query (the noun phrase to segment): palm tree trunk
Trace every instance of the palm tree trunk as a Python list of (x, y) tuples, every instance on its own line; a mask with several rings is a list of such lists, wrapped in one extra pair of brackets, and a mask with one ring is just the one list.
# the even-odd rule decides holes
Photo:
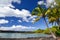
[(60, 30), (60, 19), (58, 14), (58, 16), (57, 23)]
[(59, 28), (59, 23), (57, 19), (58, 30)]
[[(58, 27), (59, 26), (59, 29), (60, 29), (60, 18), (58, 14), (58, 23), (59, 23)], [(58, 13), (59, 14), (59, 13)]]
[(47, 24), (45, 17), (44, 20), (46, 24), (46, 25), (49, 30), (51, 34), (54, 39), (57, 39), (53, 32), (51, 31), (48, 25), (48, 22)]
[(55, 21), (55, 25), (56, 27), (56, 23)]

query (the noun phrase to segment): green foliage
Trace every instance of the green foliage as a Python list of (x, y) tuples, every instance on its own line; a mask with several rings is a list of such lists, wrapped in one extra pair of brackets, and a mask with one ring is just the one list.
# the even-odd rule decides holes
[[(51, 27), (53, 28), (48, 28), (44, 30), (45, 35), (46, 34), (50, 34), (50, 32), (51, 31), (54, 33), (56, 33), (57, 29), (58, 31), (58, 26), (53, 26)], [(49, 32), (49, 29), (51, 30)]]
[(39, 7), (37, 7), (32, 11), (32, 15), (40, 16), (41, 15), (41, 11)]
[(58, 29), (58, 26), (52, 26), (52, 28), (47, 28), (44, 30), (40, 29), (33, 31), (36, 33), (40, 33), (47, 34), (51, 34), (49, 30), (50, 29), (56, 36), (60, 36), (60, 29)]
[(55, 32), (56, 34), (56, 36), (60, 36), (60, 29), (59, 29)]
[(51, 30), (55, 35), (58, 27), (53, 26), (51, 29)]
[(60, 6), (60, 0), (55, 0), (58, 6)]
[(43, 33), (44, 30), (40, 29), (33, 31), (36, 33)]
[(38, 22), (36, 21), (40, 20), (39, 16), (38, 18), (35, 18), (34, 22)]
[(32, 17), (33, 15), (37, 16), (34, 21), (35, 22), (39, 21), (41, 18), (45, 18), (45, 15), (46, 9), (42, 8), (39, 6), (35, 8), (32, 12)]
[(39, 33), (50, 34), (50, 33), (49, 29), (54, 33), (56, 33), (58, 29), (58, 26), (52, 26), (52, 28), (47, 28), (45, 30), (39, 29), (34, 31), (35, 33)]
[(50, 34), (50, 32), (48, 28), (46, 28), (43, 33), (46, 34)]

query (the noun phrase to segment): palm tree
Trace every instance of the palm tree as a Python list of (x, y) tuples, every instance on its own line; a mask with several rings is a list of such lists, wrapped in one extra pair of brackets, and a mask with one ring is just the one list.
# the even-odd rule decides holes
[(52, 23), (53, 26), (54, 22), (56, 26), (57, 15), (56, 12), (57, 14), (57, 9), (55, 8), (51, 8), (53, 9), (49, 8), (50, 12), (48, 12), (48, 9), (46, 13), (46, 14), (48, 18), (49, 23)]
[(60, 8), (59, 7), (55, 7), (51, 9), (50, 8), (51, 12), (49, 14), (48, 12), (45, 14), (49, 15), (47, 16), (50, 24), (51, 22), (53, 25), (54, 22), (58, 24), (58, 30), (60, 27)]
[(43, 18), (45, 23), (46, 23), (46, 25), (52, 35), (55, 40), (56, 38), (56, 37), (53, 33), (49, 28), (47, 21), (46, 22), (47, 16), (48, 16), (50, 15), (46, 15), (51, 12), (50, 8), (47, 9), (40, 7), (40, 4), (39, 6), (35, 8), (32, 12), (32, 15), (36, 15), (38, 17), (33, 21), (35, 22), (39, 21), (42, 17)]
[(57, 17), (56, 21), (60, 29), (60, 0), (56, 1), (58, 0), (55, 0), (55, 1), (57, 5), (56, 4), (57, 11), (56, 15), (57, 13)]

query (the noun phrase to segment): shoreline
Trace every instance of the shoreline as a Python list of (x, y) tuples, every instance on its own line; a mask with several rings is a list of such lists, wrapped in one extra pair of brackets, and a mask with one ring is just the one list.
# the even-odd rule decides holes
[[(31, 37), (33, 38), (0, 38), (0, 40), (56, 40), (54, 38), (50, 37), (33, 37), (35, 38)], [(57, 40), (60, 40), (60, 37), (57, 37)]]
[[(56, 39), (55, 39), (52, 37), (30, 37), (32, 38), (28, 37), (30, 38), (0, 38), (0, 40), (56, 40)], [(57, 39), (58, 40), (60, 40), (60, 37), (57, 37)]]
[(50, 37), (36, 37), (32, 38), (0, 38), (0, 40), (56, 40), (54, 38)]
[[(34, 37), (22, 38), (4, 38), (0, 37), (0, 40), (56, 40), (51, 36), (53, 35), (50, 35), (46, 37)], [(58, 40), (60, 40), (60, 37), (57, 37)]]
[(51, 35), (47, 37), (34, 37), (22, 38), (1, 38), (0, 36), (0, 40), (55, 40)]

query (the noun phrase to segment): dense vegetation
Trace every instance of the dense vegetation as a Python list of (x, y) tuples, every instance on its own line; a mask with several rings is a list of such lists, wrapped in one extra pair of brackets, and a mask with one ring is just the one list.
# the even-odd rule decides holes
[(52, 28), (47, 28), (43, 30), (44, 29), (40, 29), (33, 31), (36, 33), (40, 33), (47, 34), (51, 34), (49, 30), (50, 29), (56, 36), (60, 36), (60, 29), (58, 29), (58, 26), (52, 26)]

